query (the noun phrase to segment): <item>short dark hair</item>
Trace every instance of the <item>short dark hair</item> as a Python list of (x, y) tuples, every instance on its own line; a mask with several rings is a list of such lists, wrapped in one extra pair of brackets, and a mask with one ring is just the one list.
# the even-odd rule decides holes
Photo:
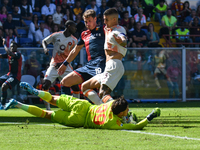
[(114, 8), (110, 8), (106, 10), (103, 15), (107, 16), (112, 15), (118, 15), (118, 11)]
[(128, 105), (128, 103), (123, 96), (122, 96), (117, 99), (118, 100), (113, 101), (111, 108), (111, 109), (113, 113), (113, 114), (117, 115), (121, 112), (125, 111), (127, 109)]
[(65, 22), (65, 27), (69, 26), (67, 25), (73, 25), (71, 24), (75, 25), (75, 22), (71, 20), (69, 20)]

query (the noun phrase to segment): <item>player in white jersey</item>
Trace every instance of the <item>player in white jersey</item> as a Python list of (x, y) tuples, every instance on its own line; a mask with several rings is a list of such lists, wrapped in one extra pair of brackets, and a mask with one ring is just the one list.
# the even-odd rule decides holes
[[(63, 80), (61, 79), (68, 74), (73, 71), (71, 66), (69, 64), (67, 67), (64, 74), (60, 75), (58, 75), (57, 70), (59, 67), (67, 57), (70, 52), (75, 46), (77, 43), (77, 39), (71, 34), (74, 34), (76, 31), (76, 25), (73, 21), (69, 20), (65, 23), (65, 25), (66, 27), (64, 31), (58, 32), (56, 32), (47, 37), (42, 41), (42, 45), (44, 49), (45, 54), (48, 55), (48, 51), (49, 51), (46, 46), (51, 43), (54, 45), (52, 58), (50, 64), (49, 68), (47, 70), (44, 78), (44, 82), (42, 86), (42, 87), (44, 91), (48, 91), (51, 85), (55, 80), (57, 77), (59, 80)], [(70, 87), (64, 87), (64, 85), (61, 89), (61, 93), (68, 94), (66, 95), (71, 95)], [(47, 106), (47, 109), (50, 109), (50, 106)]]
[[(127, 49), (126, 47), (127, 45), (126, 31), (123, 27), (118, 25), (118, 13), (116, 9), (112, 8), (108, 9), (104, 12), (104, 22), (106, 25), (105, 29), (105, 33), (106, 37), (104, 46), (106, 57), (106, 66), (104, 72), (95, 76), (82, 84), (82, 90), (85, 96), (86, 96), (96, 104), (99, 104), (107, 102), (107, 101), (113, 99), (110, 95), (111, 91), (114, 89), (124, 73), (124, 67), (121, 60), (126, 55)], [(94, 90), (90, 90), (95, 88), (99, 89), (99, 97), (97, 94)]]

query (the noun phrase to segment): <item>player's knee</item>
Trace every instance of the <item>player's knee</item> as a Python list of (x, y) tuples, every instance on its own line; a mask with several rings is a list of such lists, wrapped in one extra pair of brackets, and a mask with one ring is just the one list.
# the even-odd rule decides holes
[(42, 89), (45, 90), (49, 90), (50, 86), (51, 86), (51, 82), (49, 80), (45, 80), (42, 86)]
[(87, 90), (88, 88), (87, 84), (83, 83), (81, 86), (81, 91), (83, 92)]
[(1, 87), (2, 89), (0, 90), (5, 91), (9, 88), (7, 84), (5, 83), (3, 83)]
[(60, 83), (62, 87), (63, 86), (70, 87), (70, 85), (68, 85), (66, 80), (64, 79), (62, 79)]

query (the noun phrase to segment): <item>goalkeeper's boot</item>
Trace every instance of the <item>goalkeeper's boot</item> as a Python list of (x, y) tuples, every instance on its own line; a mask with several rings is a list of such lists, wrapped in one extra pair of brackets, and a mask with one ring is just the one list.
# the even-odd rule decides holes
[(6, 104), (4, 109), (7, 110), (16, 106), (18, 103), (15, 99), (10, 99), (12, 100), (8, 100), (10, 101)]
[(124, 116), (122, 120), (123, 123), (128, 123), (137, 124), (138, 120), (136, 114), (131, 112), (128, 112), (127, 116)]
[(38, 95), (39, 93), (37, 89), (33, 88), (29, 83), (25, 82), (21, 82), (20, 85), (21, 88), (27, 91), (33, 95), (39, 96)]
[(159, 115), (160, 117), (161, 111), (159, 108), (156, 108), (154, 109), (153, 110), (147, 117), (147, 120), (150, 121), (154, 118), (158, 117)]

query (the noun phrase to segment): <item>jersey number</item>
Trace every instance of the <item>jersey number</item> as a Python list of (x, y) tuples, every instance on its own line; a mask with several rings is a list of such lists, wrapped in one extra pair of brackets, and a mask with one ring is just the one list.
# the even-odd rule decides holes
[(103, 113), (107, 110), (108, 106), (109, 105), (103, 105), (101, 106), (100, 106), (96, 112), (96, 113), (100, 113), (96, 115), (95, 116), (93, 122), (97, 125), (101, 125), (105, 123), (106, 119), (106, 115)]

